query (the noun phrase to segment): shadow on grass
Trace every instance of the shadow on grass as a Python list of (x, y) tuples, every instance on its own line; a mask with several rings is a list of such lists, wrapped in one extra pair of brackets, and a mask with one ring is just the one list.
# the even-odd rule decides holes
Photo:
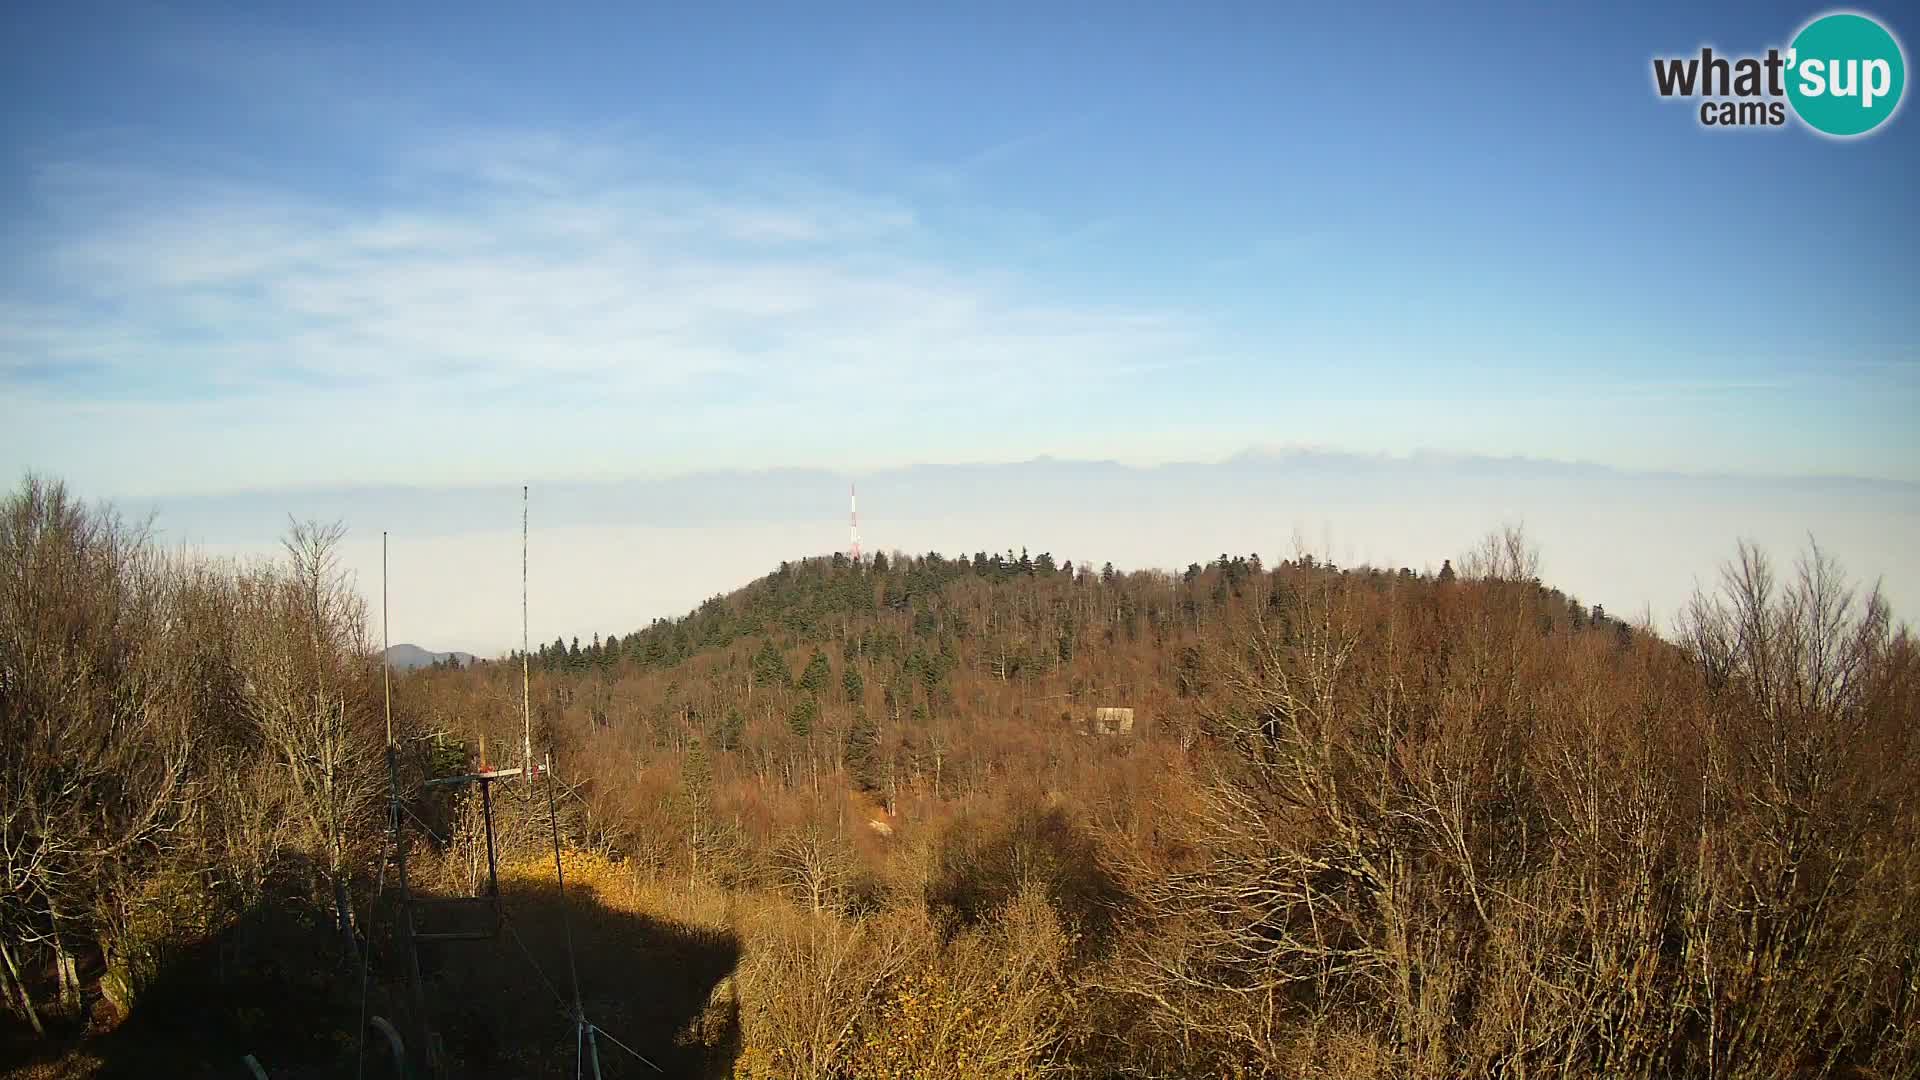
[[(738, 1010), (729, 990), (741, 949), (731, 934), (676, 925), (599, 904), (589, 886), (569, 885), (564, 906), (553, 884), (517, 881), (503, 889), (505, 924), (495, 940), (422, 945), (422, 962), (429, 1007), (458, 1075), (511, 1077), (574, 1076), (576, 1033), (570, 1014), (573, 993), (563, 913), (573, 935), (581, 999), (588, 1020), (674, 1077), (728, 1076), (738, 1049)], [(599, 1045), (603, 1076), (614, 1077), (661, 1075), (603, 1037)]]
[[(50, 1038), (19, 1045), (31, 1055), (19, 1072), (34, 1078), (204, 1077), (247, 1077), (241, 1056), (272, 1045), (289, 1060), (322, 1062), (338, 1060), (357, 1022), (358, 997), (347, 995), (349, 981), (357, 992), (357, 967), (341, 958), (341, 943), (327, 913), (296, 900), (250, 909), (212, 937), (168, 949), (159, 959), (160, 968), (128, 1017), (106, 1033), (80, 1032), (75, 1024), (50, 1027)], [(113, 1011), (96, 1002), (96, 1025)]]
[[(563, 913), (571, 926), (584, 1013), (596, 1026), (660, 1067), (659, 1073), (604, 1037), (599, 1041), (603, 1077), (727, 1077), (738, 1050), (738, 1010), (729, 989), (740, 948), (731, 934), (688, 928), (603, 906), (588, 887), (568, 886), (565, 905), (553, 885), (516, 882), (504, 890), (505, 927), (489, 940), (421, 944), (425, 1015), (439, 1035), (450, 1078), (574, 1077), (577, 1031), (571, 1019), (572, 986)], [(217, 935), (174, 953), (123, 1023), (108, 1033), (38, 1042), (5, 1040), (22, 1054), (0, 1066), (0, 1073), (40, 1078), (197, 1077), (247, 1079), (243, 1056), (254, 1055), (274, 1080), (356, 1075), (361, 977), (358, 964), (344, 959), (325, 911), (292, 902), (253, 909)], [(406, 982), (406, 957), (393, 933), (391, 905), (374, 926), (366, 1012), (392, 1021), (417, 1061), (424, 1046)], [(370, 1030), (365, 1049), (365, 1077), (396, 1076), (384, 1039)]]

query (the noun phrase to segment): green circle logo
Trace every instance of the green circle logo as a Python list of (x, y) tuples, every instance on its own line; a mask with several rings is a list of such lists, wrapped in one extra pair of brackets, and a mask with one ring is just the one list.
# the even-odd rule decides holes
[(1851, 13), (1835, 13), (1811, 21), (1793, 40), (1788, 55), (1788, 97), (1797, 115), (1811, 127), (1830, 136), (1849, 137), (1864, 134), (1887, 120), (1897, 109), (1904, 87), (1904, 57), (1898, 41), (1883, 27), (1871, 18)]

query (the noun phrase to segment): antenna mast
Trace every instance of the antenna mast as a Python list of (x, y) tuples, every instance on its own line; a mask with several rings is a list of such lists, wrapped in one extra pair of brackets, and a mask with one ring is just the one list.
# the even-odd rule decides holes
[(576, 1028), (576, 1077), (583, 1062), (590, 1062), (595, 1080), (602, 1076), (597, 1046), (597, 1028), (586, 1017), (579, 981), (574, 941), (566, 908), (566, 884), (561, 842), (558, 826), (557, 803), (550, 743), (549, 756), (544, 769), (534, 764), (531, 754), (528, 606), (528, 486), (523, 484), (523, 553), (522, 596), (523, 631), (522, 665), (523, 671), (524, 775), (528, 778), (529, 792), (536, 772), (541, 772), (546, 784), (551, 836), (555, 861), (556, 881), (560, 899), (560, 915), (564, 936), (573, 996), (571, 1016)]
[(383, 689), (387, 745), (392, 748), (394, 741), (391, 702), (390, 673), (391, 666), (390, 641), (388, 622), (388, 533), (383, 529), (382, 536), (382, 619), (383, 651), (382, 655)]
[(528, 562), (528, 486), (523, 484), (523, 564), (522, 587), (523, 629), (522, 664), (523, 672), (523, 762), (530, 784), (534, 768), (531, 753), (530, 697), (527, 570)]
[(854, 485), (850, 484), (850, 542), (849, 557), (856, 566), (862, 561), (861, 542), (858, 524), (857, 505), (857, 491)]
[[(440, 1071), (427, 1014), (419, 964), (414, 923), (414, 909), (409, 878), (406, 842), (401, 833), (403, 806), (399, 784), (397, 744), (394, 739), (391, 706), (391, 666), (388, 609), (388, 532), (382, 531), (382, 584), (383, 692), (387, 735), (386, 760), (389, 777), (388, 836), (397, 865), (400, 899), (401, 928), (408, 957), (408, 983), (416, 1017), (422, 1034), (422, 1047), (429, 1072), (438, 1076)], [(368, 957), (362, 955), (362, 1012), (364, 1016)], [(365, 1023), (360, 1030), (359, 1074), (364, 1075)], [(376, 904), (384, 890), (386, 855), (382, 852), (381, 885), (376, 891)]]

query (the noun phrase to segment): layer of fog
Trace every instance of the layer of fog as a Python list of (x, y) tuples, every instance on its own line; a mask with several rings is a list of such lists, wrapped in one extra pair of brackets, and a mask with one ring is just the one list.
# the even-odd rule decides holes
[[(848, 483), (857, 479), (866, 551), (1050, 551), (1056, 559), (1124, 568), (1178, 568), (1225, 554), (1257, 553), (1270, 563), (1304, 550), (1337, 563), (1432, 570), (1502, 523), (1522, 523), (1541, 548), (1545, 581), (1613, 613), (1668, 627), (1697, 584), (1710, 584), (1740, 538), (1751, 540), (1785, 560), (1815, 538), (1860, 581), (1879, 581), (1901, 616), (1920, 598), (1920, 485), (1873, 481), (1679, 476), (1520, 460), (1293, 453), (1242, 457), (1220, 464), (1132, 468), (1110, 463), (1044, 460), (1007, 465), (920, 466), (853, 477), (816, 470), (727, 473), (589, 484), (542, 484), (533, 489), (529, 575), (532, 640), (629, 632), (658, 617), (682, 614), (706, 597), (731, 590), (787, 560), (846, 548)], [(351, 530), (340, 554), (374, 607), (377, 635), (382, 529), (390, 533), (389, 599), (392, 640), (490, 655), (519, 644), (520, 491), (506, 488), (290, 491), (123, 502), (125, 512), (152, 515), (161, 539), (216, 554), (271, 554), (289, 515), (343, 521)]]

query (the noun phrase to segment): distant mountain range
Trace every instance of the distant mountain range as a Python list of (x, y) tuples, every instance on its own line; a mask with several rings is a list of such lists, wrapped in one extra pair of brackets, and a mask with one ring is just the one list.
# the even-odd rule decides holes
[(395, 670), (407, 671), (454, 659), (463, 667), (472, 664), (476, 658), (471, 654), (463, 652), (434, 652), (410, 643), (392, 645), (386, 652), (388, 663)]

